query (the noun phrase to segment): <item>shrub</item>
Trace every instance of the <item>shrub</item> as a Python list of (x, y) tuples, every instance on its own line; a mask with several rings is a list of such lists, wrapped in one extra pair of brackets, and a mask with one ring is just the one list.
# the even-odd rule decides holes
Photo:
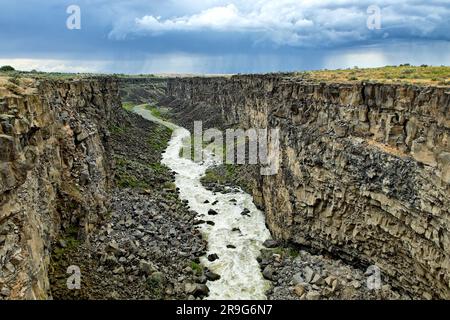
[(15, 71), (15, 70), (12, 66), (6, 65), (1, 67), (0, 66), (0, 71), (2, 72), (6, 72)]
[(406, 70), (402, 70), (401, 73), (404, 74), (411, 74), (415, 72), (415, 70), (413, 69), (404, 69)]

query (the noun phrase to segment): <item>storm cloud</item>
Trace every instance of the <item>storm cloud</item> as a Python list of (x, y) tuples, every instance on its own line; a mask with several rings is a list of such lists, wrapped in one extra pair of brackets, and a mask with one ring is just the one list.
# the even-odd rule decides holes
[[(448, 64), (450, 43), (450, 1), (446, 0), (316, 0), (116, 0), (25, 0), (18, 2), (0, 0), (0, 59), (2, 63), (11, 62), (24, 69), (39, 68), (45, 70), (143, 73), (167, 71), (221, 73), (281, 71), (354, 66), (375, 66), (385, 64), (406, 63)], [(66, 9), (71, 5), (78, 5), (81, 10), (81, 30), (70, 30), (65, 26), (68, 16)], [(367, 23), (373, 13), (367, 9), (373, 5), (380, 10), (380, 28), (368, 28)]]

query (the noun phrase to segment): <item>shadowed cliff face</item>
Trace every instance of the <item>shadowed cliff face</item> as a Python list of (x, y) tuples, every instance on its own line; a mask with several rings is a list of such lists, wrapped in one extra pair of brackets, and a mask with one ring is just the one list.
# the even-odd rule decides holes
[(115, 108), (121, 108), (117, 84), (114, 79), (99, 79), (76, 81), (58, 81), (46, 80), (36, 86), (35, 93), (1, 98), (0, 103), (0, 263), (1, 268), (0, 283), (9, 290), (1, 294), (12, 299), (29, 298), (47, 298), (49, 293), (49, 285), (47, 276), (52, 242), (56, 239), (60, 229), (80, 228), (80, 237), (85, 239), (107, 210), (107, 190), (110, 183), (109, 150), (107, 142), (108, 126)]
[(123, 102), (129, 102), (138, 105), (140, 104), (153, 103), (160, 100), (165, 97), (165, 93), (167, 85), (167, 78), (136, 78), (130, 77), (120, 79), (120, 95)]
[(210, 78), (171, 79), (168, 84), (168, 94), (179, 113), (192, 114), (201, 117), (189, 120), (209, 120), (192, 111), (203, 105), (221, 115), (225, 126), (238, 125), (244, 128), (280, 127), (281, 131), (282, 165), (277, 175), (265, 177), (255, 176), (253, 193), (258, 204), (265, 208), (268, 225), (276, 238), (316, 250), (329, 252), (347, 260), (365, 266), (376, 264), (395, 285), (423, 297), (450, 298), (450, 96), (450, 88), (445, 88), (374, 84), (319, 84), (278, 76), (235, 76), (230, 79)]

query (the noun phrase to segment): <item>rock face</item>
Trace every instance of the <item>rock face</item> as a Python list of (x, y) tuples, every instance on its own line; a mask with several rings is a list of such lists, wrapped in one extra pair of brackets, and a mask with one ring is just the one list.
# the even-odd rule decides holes
[(235, 76), (231, 78), (199, 78), (173, 79), (168, 82), (168, 96), (172, 97), (171, 105), (180, 107), (178, 111), (188, 114), (202, 106), (208, 106), (208, 110), (215, 109), (228, 126), (239, 126), (243, 128), (280, 128), (281, 168), (274, 176), (254, 176), (255, 186), (253, 192), (256, 202), (265, 209), (268, 224), (275, 238), (328, 253), (362, 266), (377, 265), (392, 284), (420, 297), (450, 298), (450, 88), (441, 88), (367, 83), (359, 84), (319, 84), (282, 76)]
[(131, 102), (136, 104), (140, 104), (153, 103), (162, 99), (166, 96), (165, 95), (167, 84), (167, 79), (157, 77), (151, 78), (135, 77), (137, 78), (129, 77), (120, 79), (119, 90), (120, 88), (120, 96), (122, 97), (122, 101), (127, 102)]
[(37, 84), (35, 94), (0, 98), (0, 285), (4, 298), (17, 299), (43, 299), (49, 296), (48, 268), (52, 243), (61, 229), (68, 229), (75, 226), (81, 229), (80, 237), (86, 238), (107, 210), (107, 190), (110, 184), (109, 149), (107, 142), (108, 124), (115, 108), (120, 108), (117, 82), (113, 79), (102, 78), (77, 81), (60, 81), (46, 80)]

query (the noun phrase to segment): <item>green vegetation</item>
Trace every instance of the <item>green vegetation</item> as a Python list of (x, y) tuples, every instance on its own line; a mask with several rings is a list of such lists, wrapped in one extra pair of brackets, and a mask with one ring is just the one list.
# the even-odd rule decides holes
[(136, 105), (131, 102), (123, 102), (122, 104), (122, 108), (128, 111), (132, 111), (132, 110), (134, 107)]
[(152, 149), (155, 153), (160, 154), (167, 148), (168, 142), (170, 139), (172, 134), (172, 130), (166, 127), (162, 126), (157, 126), (154, 131), (153, 133), (148, 140), (148, 142)]
[[(399, 66), (388, 66), (377, 68), (360, 68), (356, 67), (347, 69), (310, 71), (298, 72), (284, 75), (319, 81), (328, 82), (357, 82), (368, 81), (388, 83), (403, 83), (423, 85), (441, 85), (448, 86), (450, 82), (450, 66), (427, 66), (429, 65), (413, 66), (407, 63)], [(134, 78), (149, 78), (162, 79), (164, 78), (151, 74), (128, 75), (122, 74), (106, 74), (84, 73), (63, 73), (53, 72), (49, 73), (33, 70), (29, 72), (25, 71), (19, 71), (10, 66), (1, 66), (0, 71), (8, 75), (15, 74), (21, 76), (39, 80), (43, 79), (66, 80), (103, 77), (105, 76), (123, 79)], [(127, 101), (133, 101), (137, 102), (142, 100), (140, 93), (125, 87), (125, 91), (129, 90), (133, 91), (127, 97)], [(132, 105), (125, 101), (124, 108), (128, 108)], [(161, 116), (165, 117), (163, 112)], [(161, 94), (164, 93), (160, 90)]]
[(448, 85), (450, 82), (450, 67), (446, 66), (436, 67), (424, 65), (420, 66), (412, 66), (408, 64), (404, 64), (399, 66), (389, 66), (378, 68), (367, 68), (365, 69), (356, 67), (352, 69), (326, 70), (302, 72), (295, 73), (295, 76), (317, 81), (332, 82), (357, 82), (368, 81), (394, 83), (407, 83), (429, 85)]
[(117, 126), (113, 125), (109, 127), (109, 131), (114, 134), (122, 134), (126, 132), (127, 131), (126, 128), (124, 128)]
[(163, 165), (160, 163), (152, 163), (148, 165), (149, 167), (154, 173), (159, 174), (166, 174), (169, 170), (169, 168), (164, 165)]
[(11, 66), (7, 65), (6, 65), (1, 67), (0, 68), (0, 72), (11, 72), (16, 70)]
[(171, 121), (170, 116), (169, 111), (162, 108), (148, 104), (144, 106), (145, 108), (145, 109), (149, 110), (154, 117), (167, 121)]
[(118, 187), (123, 188), (130, 188), (135, 189), (133, 188), (148, 189), (150, 186), (144, 181), (140, 181), (136, 176), (124, 173), (118, 176), (117, 175), (116, 180)]
[[(140, 173), (144, 172), (148, 173), (148, 177), (152, 177), (154, 179), (158, 179), (162, 177), (168, 176), (170, 171), (168, 167), (159, 163), (154, 163), (146, 164), (119, 156), (116, 156), (115, 160), (116, 166), (115, 176), (116, 184), (119, 188), (147, 189), (151, 189), (151, 179), (146, 179), (146, 177)], [(163, 188), (171, 190), (175, 190), (176, 186), (171, 182), (167, 182), (163, 184)]]
[(251, 165), (241, 165), (223, 164), (218, 166), (208, 169), (205, 174), (201, 179), (201, 183), (204, 185), (217, 184), (224, 186), (237, 186), (241, 188), (246, 192), (252, 194), (252, 186), (251, 177), (249, 180), (248, 175), (251, 175), (250, 171)]
[(171, 182), (166, 182), (165, 184), (164, 182), (163, 188), (169, 190), (175, 191), (176, 189), (177, 188), (175, 183)]
[(78, 236), (79, 228), (75, 226), (69, 226), (62, 234), (60, 238), (60, 243), (64, 243), (64, 246), (59, 246), (54, 249), (52, 254), (51, 257), (54, 262), (57, 261), (63, 260), (63, 258), (67, 252), (75, 249), (80, 245), (80, 241), (78, 240)]
[(193, 261), (192, 261), (190, 265), (191, 269), (198, 275), (201, 275), (203, 272), (203, 268), (201, 264), (200, 266), (200, 264)]
[(299, 251), (296, 249), (292, 247), (276, 247), (278, 248), (271, 249), (273, 253), (278, 254), (284, 257), (284, 256), (288, 256), (292, 258), (297, 258), (299, 255)]
[(152, 296), (158, 298), (158, 299), (162, 299), (163, 297), (163, 292), (162, 283), (158, 281), (158, 280), (151, 277), (149, 277), (146, 282), (148, 290), (149, 290)]
[(206, 171), (205, 176), (201, 178), (201, 182), (205, 184), (213, 183), (220, 184), (225, 184), (235, 179), (236, 166), (231, 164), (225, 164), (221, 166), (222, 170), (218, 171), (220, 170), (209, 169)]
[(128, 169), (133, 168), (140, 168), (144, 170), (148, 170), (150, 168), (147, 168), (143, 165), (138, 162), (134, 161), (121, 157), (116, 157), (116, 176), (115, 174), (116, 185), (120, 188), (139, 188), (146, 189), (150, 187), (148, 183), (141, 180), (136, 176), (130, 173)]

